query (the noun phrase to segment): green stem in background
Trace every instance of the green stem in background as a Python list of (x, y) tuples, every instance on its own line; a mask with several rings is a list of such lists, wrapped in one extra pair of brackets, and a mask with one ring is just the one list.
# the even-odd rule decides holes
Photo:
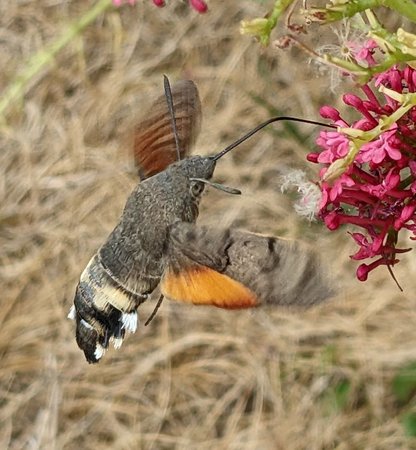
[[(311, 8), (299, 11), (308, 17), (310, 21), (326, 22), (326, 23), (343, 20), (354, 16), (367, 10), (383, 6), (395, 11), (410, 20), (416, 23), (416, 3), (412, 0), (356, 0), (341, 2), (333, 0), (332, 6), (330, 3), (326, 8)], [(295, 0), (276, 0), (271, 12), (265, 17), (260, 17), (250, 20), (244, 20), (241, 22), (240, 29), (241, 34), (251, 35), (259, 39), (263, 45), (268, 45), (271, 33), (281, 16)]]
[(268, 45), (270, 40), (270, 36), (272, 31), (276, 26), (278, 21), (281, 16), (286, 10), (295, 0), (276, 0), (273, 9), (265, 18), (256, 18), (252, 20), (246, 21), (241, 21), (240, 30), (241, 34), (252, 35), (259, 39), (263, 45)]
[(6, 111), (11, 104), (23, 96), (28, 85), (32, 79), (42, 71), (46, 66), (52, 62), (57, 54), (77, 36), (103, 12), (113, 5), (111, 0), (100, 0), (77, 21), (68, 26), (68, 27), (57, 40), (50, 45), (34, 54), (26, 63), (25, 67), (21, 73), (15, 77), (11, 84), (6, 89), (0, 97), (0, 121), (4, 121), (4, 116)]
[(363, 12), (367, 9), (370, 9), (379, 6), (382, 0), (355, 0), (342, 3), (335, 3), (332, 5), (328, 4), (326, 8), (318, 8), (312, 7), (304, 11), (303, 11), (311, 21), (325, 22), (325, 23), (342, 20), (346, 18), (350, 18), (359, 13)]
[(416, 23), (416, 3), (412, 0), (381, 0), (382, 5), (394, 10), (404, 17)]
[(368, 34), (369, 37), (376, 41), (377, 45), (381, 48), (384, 53), (397, 62), (406, 62), (415, 60), (416, 54), (416, 35), (405, 31), (405, 30), (399, 27), (395, 33), (388, 32), (379, 22), (374, 14), (371, 10), (366, 10), (365, 13), (371, 28)]
[(306, 11), (310, 20), (322, 22), (330, 22), (337, 21), (352, 17), (357, 14), (363, 12), (367, 9), (371, 9), (382, 6), (386, 7), (395, 11), (404, 17), (416, 23), (416, 4), (411, 0), (354, 0), (343, 3), (335, 3), (325, 8), (311, 8)]
[(314, 59), (321, 61), (325, 64), (331, 66), (336, 67), (341, 70), (349, 73), (354, 76), (354, 80), (360, 84), (365, 84), (377, 74), (384, 72), (400, 62), (410, 62), (415, 60), (415, 56), (406, 55), (396, 52), (394, 56), (390, 55), (386, 56), (384, 60), (376, 65), (371, 67), (365, 68), (354, 62), (344, 60), (337, 57), (333, 57), (330, 55), (326, 55)]
[[(366, 10), (365, 13), (369, 24), (371, 28), (367, 33), (367, 37), (375, 41), (382, 51), (383, 55), (383, 59), (374, 66), (365, 67), (353, 60), (348, 60), (327, 54), (321, 55), (304, 44), (295, 36), (291, 35), (286, 35), (282, 41), (287, 44), (288, 40), (310, 55), (314, 59), (325, 65), (335, 67), (354, 76), (355, 81), (361, 84), (366, 84), (374, 75), (384, 72), (396, 64), (401, 63), (406, 63), (410, 64), (416, 61), (416, 35), (399, 28), (396, 33), (391, 33), (384, 28), (378, 21), (372, 10)], [(361, 14), (354, 17), (357, 18), (361, 17)]]

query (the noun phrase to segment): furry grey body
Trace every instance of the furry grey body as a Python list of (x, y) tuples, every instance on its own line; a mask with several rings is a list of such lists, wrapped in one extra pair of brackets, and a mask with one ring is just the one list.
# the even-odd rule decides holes
[(76, 321), (76, 336), (78, 344), (85, 354), (88, 362), (96, 362), (107, 347), (111, 339), (122, 340), (131, 320), (125, 315), (136, 314), (136, 309), (158, 285), (166, 263), (165, 258), (169, 235), (169, 227), (177, 221), (194, 223), (198, 215), (198, 207), (204, 184), (198, 181), (192, 181), (192, 178), (211, 179), (216, 164), (211, 158), (195, 156), (173, 164), (165, 170), (142, 182), (134, 190), (128, 199), (119, 223), (85, 269), (78, 285), (75, 297), (73, 314)]
[(99, 251), (100, 258), (104, 266), (122, 286), (135, 293), (148, 294), (154, 290), (162, 274), (164, 265), (163, 256), (167, 243), (169, 226), (176, 221), (195, 222), (198, 215), (199, 196), (194, 198), (190, 189), (190, 178), (195, 177), (211, 178), (213, 170), (206, 172), (204, 166), (205, 158), (196, 157), (174, 164), (167, 169), (138, 185), (128, 199), (120, 221), (105, 243)]

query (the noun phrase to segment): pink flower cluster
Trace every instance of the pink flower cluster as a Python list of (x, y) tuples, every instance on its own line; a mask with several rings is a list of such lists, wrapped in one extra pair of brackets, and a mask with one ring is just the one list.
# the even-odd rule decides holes
[[(350, 224), (361, 227), (361, 232), (350, 233), (359, 247), (358, 251), (350, 257), (355, 260), (376, 259), (368, 264), (363, 263), (358, 268), (356, 273), (358, 280), (365, 281), (370, 271), (381, 265), (392, 266), (399, 261), (396, 255), (411, 250), (397, 248), (398, 232), (403, 229), (408, 230), (411, 234), (411, 239), (416, 239), (416, 108), (413, 107), (374, 139), (362, 145), (352, 161), (348, 161), (342, 174), (332, 182), (326, 180), (325, 174), (331, 164), (346, 157), (351, 150), (350, 144), (355, 139), (338, 131), (321, 131), (316, 141), (322, 151), (307, 155), (309, 161), (325, 165), (320, 172), (322, 196), (318, 214), (331, 231), (344, 224)], [(364, 97), (351, 94), (344, 95), (343, 100), (346, 105), (351, 106), (362, 115), (360, 119), (350, 124), (345, 121), (337, 110), (330, 106), (324, 106), (320, 112), (322, 117), (332, 120), (335, 125), (365, 131), (372, 130), (397, 110), (401, 106), (399, 102), (386, 95), (376, 96), (370, 86), (367, 84), (361, 87)], [(416, 93), (416, 71), (409, 66), (401, 69), (396, 66), (374, 77), (374, 87), (384, 86), (399, 93)]]
[[(206, 2), (202, 0), (189, 0), (189, 2), (190, 6), (198, 12), (201, 13), (205, 13), (208, 9)], [(113, 0), (113, 4), (117, 7), (121, 6), (124, 3), (129, 3), (127, 4), (133, 5), (138, 1), (136, 0)], [(160, 7), (164, 7), (165, 5), (165, 0), (152, 0), (155, 6)]]

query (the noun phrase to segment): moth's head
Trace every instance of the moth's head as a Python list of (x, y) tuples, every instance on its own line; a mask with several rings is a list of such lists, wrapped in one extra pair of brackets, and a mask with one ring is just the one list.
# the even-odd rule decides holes
[(199, 203), (202, 194), (207, 183), (209, 184), (216, 166), (216, 161), (209, 157), (193, 156), (177, 162), (175, 165), (177, 170), (179, 170), (191, 194), (191, 197)]
[(209, 180), (212, 178), (216, 165), (216, 161), (211, 157), (194, 156), (183, 160), (176, 163), (177, 166), (181, 168), (186, 176), (190, 179), (196, 178), (200, 179)]
[(193, 196), (198, 198), (203, 191), (206, 184), (214, 188), (230, 194), (242, 194), (239, 190), (225, 186), (221, 184), (210, 181), (216, 166), (217, 159), (213, 156), (204, 157), (200, 156), (194, 156), (178, 162), (174, 166), (181, 171), (188, 181)]

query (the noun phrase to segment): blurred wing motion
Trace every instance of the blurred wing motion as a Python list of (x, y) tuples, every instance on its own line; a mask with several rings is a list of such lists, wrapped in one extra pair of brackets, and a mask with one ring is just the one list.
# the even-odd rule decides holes
[[(177, 155), (174, 132), (172, 126), (172, 119), (168, 109), (166, 97), (162, 95), (155, 102), (144, 120), (135, 127), (133, 147), (135, 162), (138, 167), (140, 178), (144, 180), (164, 170), (171, 164), (177, 161)], [(174, 84), (171, 89), (181, 157), (184, 158), (195, 141), (200, 130), (201, 122), (201, 106), (198, 91), (194, 83), (189, 80), (183, 80)]]
[(169, 262), (162, 279), (161, 290), (163, 295), (169, 299), (201, 305), (211, 305), (229, 309), (253, 307), (268, 304), (273, 305), (307, 307), (319, 303), (332, 296), (334, 292), (324, 274), (318, 257), (312, 250), (298, 242), (263, 236), (232, 229), (215, 229), (182, 222), (178, 222), (172, 226), (169, 246)]

